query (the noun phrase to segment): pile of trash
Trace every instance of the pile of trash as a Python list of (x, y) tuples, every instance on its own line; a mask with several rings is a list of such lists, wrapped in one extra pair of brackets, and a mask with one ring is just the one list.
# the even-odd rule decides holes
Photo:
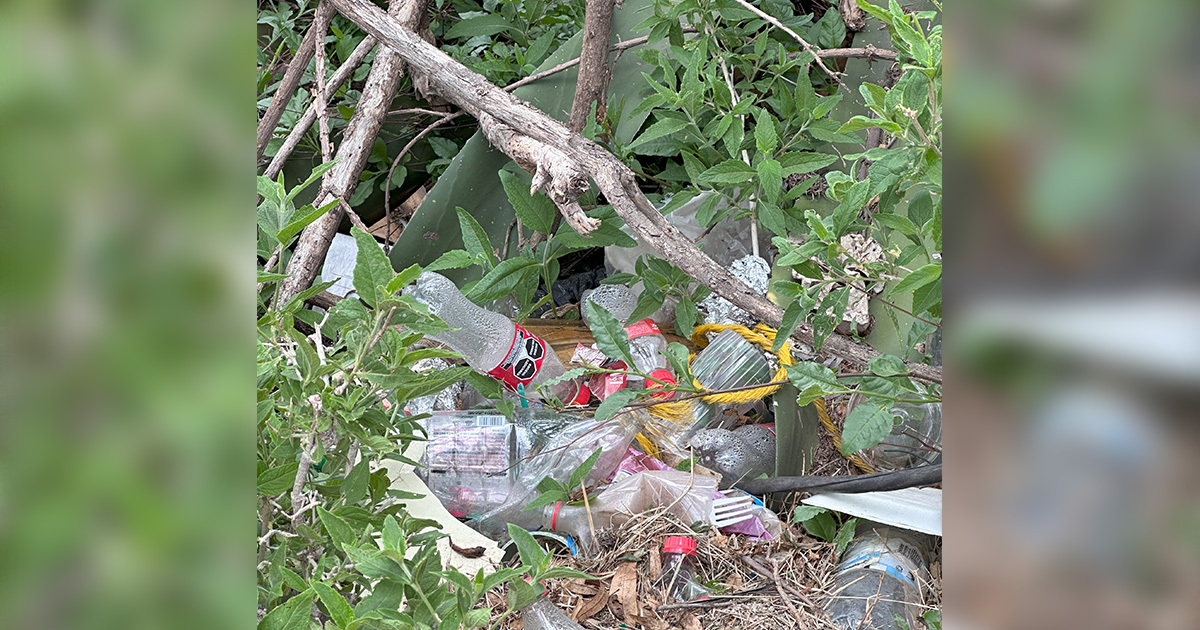
[[(584, 296), (583, 313), (625, 326), (629, 354), (612, 358), (612, 347), (577, 347), (575, 361), (610, 371), (574, 376), (546, 341), (505, 317), (472, 304), (446, 277), (427, 271), (406, 291), (452, 327), (429, 337), (464, 355), (469, 366), (503, 383), (510, 408), (448, 409), (463, 389), (409, 407), (428, 438), (407, 455), (420, 463), (413, 472), (446, 513), (502, 547), (511, 524), (539, 533), (539, 539), (562, 550), (555, 560), (604, 579), (559, 581), (520, 617), (525, 628), (628, 627), (766, 627), (899, 628), (897, 618), (915, 630), (940, 591), (936, 574), (940, 512), (936, 532), (888, 526), (888, 502), (846, 507), (844, 513), (883, 521), (860, 520), (838, 563), (833, 545), (807, 536), (786, 521), (792, 506), (780, 506), (736, 488), (743, 481), (775, 476), (777, 443), (770, 408), (761, 398), (778, 388), (753, 388), (778, 378), (791, 359), (786, 350), (771, 354), (771, 338), (742, 326), (708, 324), (697, 328), (699, 352), (686, 364), (687, 376), (706, 392), (749, 391), (751, 395), (720, 399), (681, 395), (675, 390), (678, 362), (667, 357), (667, 341), (653, 319), (627, 322), (638, 301), (630, 288), (608, 284)], [(940, 442), (941, 408), (928, 405), (898, 411), (897, 433), (922, 431), (911, 443), (895, 440), (875, 460), (900, 468), (931, 463), (929, 443)], [(645, 390), (638, 403), (625, 406), (608, 420), (597, 420), (588, 405), (625, 389)]]

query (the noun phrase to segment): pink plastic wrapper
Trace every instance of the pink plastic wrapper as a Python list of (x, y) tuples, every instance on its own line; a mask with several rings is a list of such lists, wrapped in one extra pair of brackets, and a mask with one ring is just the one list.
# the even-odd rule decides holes
[[(724, 527), (719, 530), (722, 534), (740, 534), (748, 536), (752, 540), (772, 540), (781, 536), (782, 526), (776, 515), (763, 506), (755, 505), (753, 518)], [(612, 480), (614, 483), (640, 472), (649, 470), (653, 471), (672, 470), (666, 464), (656, 458), (642, 453), (630, 447), (622, 461), (618, 464)], [(726, 498), (727, 495), (719, 491), (714, 491), (714, 498)]]

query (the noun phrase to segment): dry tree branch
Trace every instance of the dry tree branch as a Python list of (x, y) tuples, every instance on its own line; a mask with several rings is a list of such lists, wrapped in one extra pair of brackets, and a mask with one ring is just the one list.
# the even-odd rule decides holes
[(584, 30), (580, 58), (580, 66), (572, 105), (568, 119), (568, 128), (578, 133), (585, 127), (592, 102), (597, 104), (597, 118), (603, 118), (607, 100), (606, 96), (611, 75), (611, 69), (608, 62), (614, 7), (614, 0), (586, 0)]
[(837, 81), (840, 86), (841, 82), (840, 77), (842, 73), (836, 73), (828, 69), (822, 61), (816, 49), (794, 31), (781, 23), (779, 20), (766, 13), (752, 4), (747, 0), (734, 0), (768, 22), (786, 33), (802, 45), (807, 51), (813, 55), (818, 66)]
[[(288, 66), (265, 113), (259, 123), (257, 130), (257, 143), (256, 162), (261, 161), (267, 144), (270, 140), (287, 104), (298, 87), (309, 61), (313, 55), (322, 10), (331, 11), (323, 3), (318, 9), (317, 15)], [(323, 33), (324, 29), (319, 29)]]

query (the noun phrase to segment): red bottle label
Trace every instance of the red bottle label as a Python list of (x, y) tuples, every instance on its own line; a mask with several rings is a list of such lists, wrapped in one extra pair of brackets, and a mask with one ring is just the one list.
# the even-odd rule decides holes
[(661, 335), (661, 332), (652, 319), (646, 318), (625, 327), (626, 332), (629, 339), (652, 334), (656, 334)]
[(512, 345), (505, 359), (487, 374), (500, 381), (513, 392), (517, 390), (518, 385), (528, 385), (539, 372), (549, 348), (545, 341), (516, 324)]

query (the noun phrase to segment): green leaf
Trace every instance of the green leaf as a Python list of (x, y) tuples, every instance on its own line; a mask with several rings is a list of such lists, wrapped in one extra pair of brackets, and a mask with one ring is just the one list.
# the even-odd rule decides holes
[[(535, 588), (530, 584), (522, 580), (513, 580), (509, 582), (509, 590), (507, 598), (508, 606), (510, 610), (518, 610), (536, 601), (540, 598), (541, 593), (540, 589)], [(509, 524), (510, 529), (516, 526)]]
[(281, 229), (277, 236), (278, 241), (282, 243), (286, 243), (297, 234), (336, 205), (338, 202), (336, 199), (321, 207), (315, 209), (308, 205), (304, 206), (299, 210), (300, 214), (299, 218), (294, 218)]
[(888, 120), (880, 118), (870, 118), (860, 115), (856, 115), (850, 119), (839, 128), (836, 133), (840, 134), (873, 127), (877, 127), (895, 135), (903, 135), (903, 129), (897, 124)]
[(918, 232), (916, 226), (908, 218), (901, 215), (891, 213), (881, 212), (876, 214), (872, 217), (881, 224), (898, 231), (907, 236), (916, 236)]
[(292, 488), (298, 469), (298, 463), (293, 462), (288, 464), (277, 466), (264, 471), (257, 476), (257, 492), (265, 496), (274, 497)]
[(596, 340), (597, 347), (608, 357), (623, 360), (630, 369), (634, 369), (634, 363), (630, 349), (627, 332), (619, 321), (606, 310), (592, 301), (586, 301), (585, 306), (588, 326)]
[(750, 181), (758, 172), (752, 167), (739, 159), (729, 159), (708, 169), (701, 174), (701, 181), (711, 183), (719, 183), (736, 184)]
[(500, 382), (490, 377), (481, 374), (477, 372), (471, 371), (466, 378), (467, 382), (487, 399), (499, 399), (502, 395), (502, 391)]
[(840, 238), (855, 220), (868, 200), (870, 180), (863, 180), (853, 185), (833, 213), (834, 236)]
[(835, 545), (835, 557), (840, 558), (854, 536), (858, 520), (855, 518), (851, 518), (842, 525), (835, 536), (833, 541)]
[(397, 521), (393, 516), (389, 514), (384, 521), (382, 534), (381, 538), (385, 549), (404, 551), (405, 547), (405, 536)]
[(818, 515), (827, 512), (826, 508), (807, 505), (801, 505), (796, 507), (793, 513), (792, 522), (795, 523), (802, 523), (811, 519)]
[(882, 87), (873, 83), (865, 82), (859, 86), (859, 90), (868, 106), (879, 115), (886, 115), (886, 101), (887, 91)]
[(634, 311), (629, 315), (629, 321), (635, 322), (650, 316), (661, 308), (665, 299), (664, 294), (653, 291), (643, 291), (638, 297)]
[(816, 24), (812, 27), (817, 41), (822, 48), (835, 48), (840, 47), (845, 38), (846, 28), (843, 20), (835, 7), (830, 7)]
[(936, 308), (942, 301), (942, 282), (940, 278), (936, 281), (913, 291), (913, 299), (912, 310), (915, 314), (920, 315), (928, 310), (936, 317), (941, 317), (941, 312), (940, 307)]
[(357, 245), (357, 255), (354, 273), (354, 287), (359, 296), (369, 305), (374, 307), (378, 299), (377, 288), (386, 286), (395, 275), (391, 265), (379, 244), (375, 241), (374, 237), (354, 226), (351, 231)]
[(665, 118), (659, 120), (646, 129), (641, 135), (627, 147), (631, 149), (651, 141), (674, 134), (686, 128), (689, 124), (686, 120), (671, 118)]
[(518, 30), (502, 16), (498, 14), (489, 14), (465, 19), (457, 23), (446, 32), (444, 37), (449, 39), (466, 38), (477, 36), (491, 36), (509, 30)]
[(347, 546), (353, 546), (357, 538), (352, 528), (340, 517), (330, 512), (321, 506), (317, 506), (317, 510), (319, 517), (327, 532), (333, 541), (336, 547), (344, 549)]
[(447, 269), (456, 269), (463, 268), (481, 262), (465, 250), (458, 249), (445, 252), (425, 269), (429, 271), (439, 271)]
[(523, 276), (522, 272), (538, 266), (538, 262), (528, 257), (522, 256), (507, 259), (502, 261), (487, 273), (468, 293), (467, 297), (477, 303), (487, 303), (499, 298), (513, 290), (519, 282)]
[(596, 580), (598, 578), (573, 568), (562, 566), (557, 566), (547, 570), (540, 575), (541, 580), (565, 578), (575, 578), (587, 580)]
[(354, 505), (363, 499), (366, 495), (370, 473), (368, 460), (364, 458), (357, 464), (345, 478), (342, 484), (342, 496), (345, 505)]
[(698, 315), (697, 309), (690, 295), (685, 294), (676, 305), (675, 312), (676, 317), (675, 324), (676, 334), (689, 339), (693, 331)]
[(809, 152), (790, 152), (780, 158), (784, 177), (801, 173), (808, 173), (827, 166), (837, 160), (838, 156), (821, 153)]
[(509, 523), (508, 528), (509, 536), (517, 547), (522, 564), (531, 568), (535, 568), (540, 567), (547, 554), (547, 551), (542, 550), (532, 535), (525, 529), (517, 525)]
[(285, 602), (270, 611), (257, 626), (257, 630), (308, 630), (311, 611), (311, 605), (315, 594), (313, 590), (309, 589), (290, 598)]
[(325, 325), (325, 332), (338, 331), (348, 325), (354, 324), (359, 327), (366, 325), (370, 317), (361, 301), (353, 297), (341, 300), (330, 309)]
[(628, 389), (621, 389), (608, 396), (597, 408), (594, 418), (597, 422), (603, 422), (608, 420), (612, 417), (627, 404), (637, 397), (636, 391)]
[(892, 355), (880, 355), (871, 359), (869, 363), (869, 370), (874, 374), (885, 377), (898, 375), (907, 373), (909, 371), (903, 360), (899, 357)]
[(863, 10), (887, 24), (890, 25), (892, 20), (891, 14), (882, 8), (872, 4), (866, 0), (856, 0), (856, 4)]
[(939, 279), (941, 274), (942, 266), (940, 263), (933, 263), (914, 270), (894, 286), (889, 295), (897, 295), (918, 289), (927, 285)]
[(805, 313), (805, 309), (800, 301), (794, 301), (789, 304), (784, 313), (772, 347), (772, 352), (776, 352), (780, 349), (790, 336), (802, 317)]
[(419, 276), (422, 271), (420, 265), (414, 264), (402, 271), (389, 281), (386, 287), (386, 292), (389, 296), (394, 295), (409, 284)]
[(824, 397), (825, 393), (821, 385), (814, 384), (799, 393), (797, 399), (797, 405), (801, 406), (805, 406), (820, 398)]
[(803, 522), (804, 529), (810, 534), (820, 539), (831, 542), (836, 534), (836, 523), (832, 515), (827, 511), (819, 514)]
[[(757, 171), (764, 197), (773, 204), (776, 203), (782, 191), (783, 176), (781, 162), (771, 159), (763, 161), (758, 164)], [(786, 234), (786, 229), (779, 230), (773, 229), (776, 234)]]
[(598, 448), (577, 468), (572, 473), (569, 481), (566, 487), (573, 489), (581, 484), (581, 482), (585, 479), (597, 462), (603, 449)]
[(923, 66), (928, 67), (932, 66), (931, 50), (925, 36), (916, 30), (908, 21), (907, 16), (894, 16), (893, 27), (896, 33), (903, 41), (907, 45), (910, 56)]
[(836, 374), (830, 369), (814, 362), (802, 361), (787, 368), (789, 379), (797, 389), (803, 391), (814, 385), (819, 385), (827, 393), (842, 391), (846, 389), (837, 379)]
[(555, 212), (554, 204), (544, 195), (530, 195), (529, 186), (523, 179), (506, 170), (500, 170), (498, 174), (509, 201), (517, 215), (526, 227), (548, 235), (551, 231)]
[(495, 253), (487, 234), (471, 214), (459, 206), (456, 210), (459, 220), (464, 246), (468, 252), (481, 257), (485, 269), (490, 271), (495, 265)]
[(353, 610), (343, 595), (322, 582), (311, 580), (310, 584), (336, 625), (344, 630), (354, 618)]
[(754, 131), (756, 146), (759, 152), (765, 156), (769, 157), (775, 150), (778, 145), (778, 138), (774, 122), (773, 117), (764, 110), (760, 110), (756, 116), (756, 126)]
[(297, 592), (302, 592), (308, 589), (308, 583), (296, 573), (287, 567), (281, 566), (278, 568), (285, 584)]
[(914, 225), (926, 225), (928, 221), (932, 218), (934, 213), (932, 197), (928, 191), (922, 191), (909, 201), (907, 212), (907, 216)]
[(893, 426), (893, 419), (890, 409), (890, 404), (887, 400), (869, 398), (856, 405), (846, 418), (841, 438), (842, 442), (841, 453), (847, 456), (861, 450), (870, 448), (881, 442), (890, 432)]
[(317, 166), (312, 171), (309, 177), (299, 185), (293, 188), (286, 196), (286, 201), (292, 201), (302, 191), (322, 177), (325, 173), (339, 162), (341, 158), (335, 158), (335, 159)]
[(819, 98), (816, 106), (813, 110), (813, 117), (819, 119), (828, 114), (840, 101), (843, 95), (839, 93), (833, 95)]
[(734, 159), (739, 157), (741, 145), (744, 139), (744, 120), (739, 116), (732, 114), (726, 114), (733, 119), (729, 128), (722, 138), (727, 153)]

